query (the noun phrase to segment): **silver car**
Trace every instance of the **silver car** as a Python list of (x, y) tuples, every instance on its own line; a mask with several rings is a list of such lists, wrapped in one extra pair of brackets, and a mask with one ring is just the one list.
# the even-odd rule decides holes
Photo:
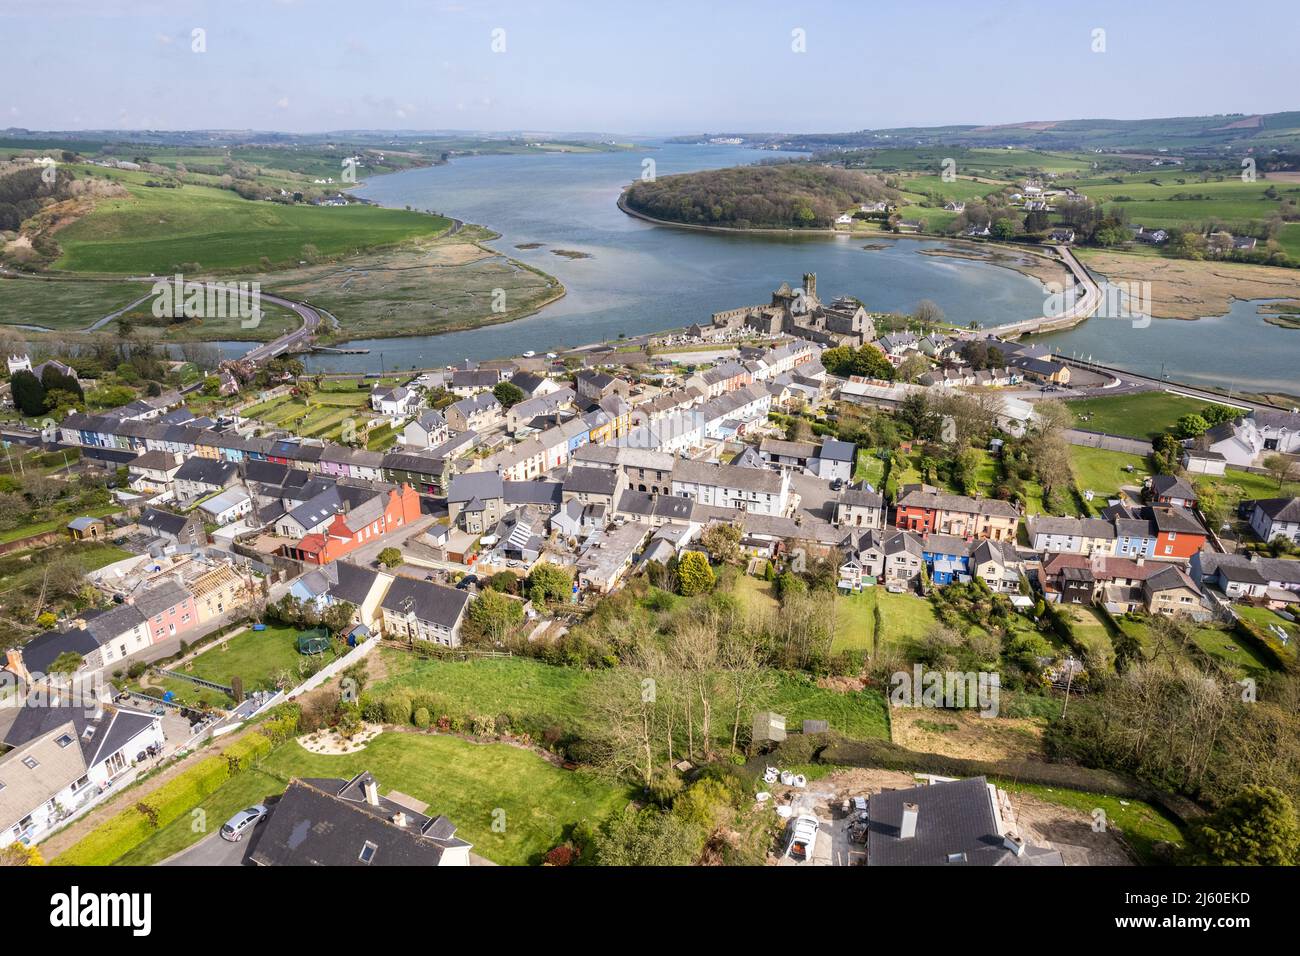
[(231, 842), (237, 842), (257, 824), (265, 820), (269, 812), (266, 806), (259, 804), (245, 809), (238, 812), (223, 825), (219, 831), (222, 838)]

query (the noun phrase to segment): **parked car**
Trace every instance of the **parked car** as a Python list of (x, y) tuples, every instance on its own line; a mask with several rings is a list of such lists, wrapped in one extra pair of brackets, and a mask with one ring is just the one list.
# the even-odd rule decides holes
[(789, 828), (790, 836), (785, 855), (795, 861), (802, 863), (812, 859), (814, 852), (820, 824), (816, 817), (806, 814), (802, 814), (792, 819)]
[(265, 805), (258, 804), (240, 811), (230, 818), (220, 829), (220, 836), (224, 839), (231, 842), (238, 842), (259, 823), (267, 819), (269, 811)]

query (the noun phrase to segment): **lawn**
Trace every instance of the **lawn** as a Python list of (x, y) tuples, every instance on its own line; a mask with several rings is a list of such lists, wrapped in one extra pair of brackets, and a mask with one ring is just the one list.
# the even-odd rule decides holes
[[(1191, 641), (1203, 652), (1221, 663), (1237, 669), (1246, 674), (1257, 678), (1265, 676), (1272, 670), (1268, 662), (1241, 638), (1213, 624), (1196, 625)], [(1148, 621), (1139, 616), (1124, 615), (1115, 619), (1118, 626), (1127, 633), (1137, 638), (1148, 656), (1155, 650)]]
[(98, 518), (106, 518), (123, 510), (122, 504), (114, 504), (88, 508), (76, 508), (76, 501), (56, 502), (54, 507), (60, 508), (62, 512), (58, 517), (29, 523), (0, 533), (0, 544), (12, 542), (24, 538), (64, 529), (69, 521), (77, 517), (86, 516)]
[(451, 224), (446, 218), (364, 204), (333, 208), (245, 200), (229, 190), (187, 185), (177, 189), (148, 188), (142, 182), (126, 181), (129, 196), (103, 201), (88, 215), (61, 230), (58, 236), (63, 252), (55, 267), (72, 272), (134, 274), (168, 274), (184, 270), (209, 272), (257, 266), (264, 258), (275, 266), (295, 265), (305, 257), (304, 246), (313, 245), (322, 256), (332, 256), (444, 233)]
[(1096, 609), (1081, 605), (1062, 605), (1060, 609), (1070, 618), (1074, 633), (1080, 644), (1092, 654), (1109, 663), (1114, 659), (1114, 650), (1109, 631)]
[(150, 865), (193, 844), (226, 821), (237, 810), (283, 792), (291, 778), (328, 777), (350, 779), (364, 770), (375, 774), (383, 794), (395, 789), (428, 803), (430, 815), (446, 815), (458, 828), (457, 835), (473, 844), (472, 852), (501, 865), (539, 864), (544, 853), (562, 841), (568, 828), (583, 821), (596, 825), (627, 804), (629, 793), (589, 773), (562, 770), (527, 750), (505, 744), (475, 744), (450, 736), (389, 732), (379, 736), (358, 753), (338, 756), (313, 755), (292, 740), (276, 749), (254, 768), (232, 779), (198, 806), (206, 814), (206, 828), (192, 833), (192, 814), (185, 814), (117, 862), (126, 865)]
[[(1154, 852), (1155, 843), (1165, 842), (1182, 845), (1184, 838), (1178, 825), (1156, 807), (1134, 799), (994, 778), (994, 784), (1012, 794), (1023, 793), (1032, 795), (1043, 801), (1081, 812), (1096, 820), (1103, 820), (1106, 826), (1118, 830), (1141, 863), (1149, 865), (1161, 862)], [(1099, 809), (1105, 814), (1100, 818), (1093, 812)]]
[(868, 449), (858, 448), (853, 478), (854, 482), (867, 481), (875, 488), (879, 489), (884, 482), (885, 461), (877, 456), (874, 449)]
[[(239, 675), (246, 691), (273, 688), (275, 674), (286, 670), (294, 677), (305, 677), (322, 662), (332, 658), (332, 654), (309, 656), (298, 653), (295, 640), (302, 632), (295, 628), (269, 625), (265, 631), (246, 630), (223, 641), (218, 640), (191, 661), (190, 666), (181, 668), (182, 672), (197, 678), (229, 686), (232, 678)], [(301, 673), (305, 665), (308, 673)]]
[(742, 574), (736, 577), (733, 592), (742, 605), (750, 612), (761, 613), (776, 612), (779, 608), (779, 603), (775, 595), (773, 584), (762, 579)]
[(909, 593), (897, 594), (889, 592), (882, 588), (876, 588), (876, 600), (881, 608), (882, 628), (876, 639), (880, 646), (890, 644), (906, 654), (937, 622), (931, 603), (925, 599)]
[(1231, 504), (1244, 499), (1264, 499), (1278, 497), (1288, 497), (1300, 495), (1300, 481), (1286, 481), (1280, 490), (1276, 480), (1267, 475), (1249, 472), (1229, 467), (1223, 476), (1195, 476), (1196, 487), (1217, 486), (1225, 503)]
[(1168, 430), (1183, 415), (1198, 412), (1211, 403), (1163, 391), (1150, 391), (1123, 395), (1070, 400), (1064, 404), (1074, 414), (1077, 427), (1091, 431), (1142, 439), (1153, 439), (1159, 434)]
[(835, 633), (831, 650), (836, 653), (846, 650), (862, 650), (872, 654), (875, 649), (875, 629), (874, 610), (880, 588), (874, 587), (855, 594), (838, 594), (835, 599)]
[(1116, 497), (1121, 485), (1140, 486), (1150, 470), (1144, 457), (1110, 450), (1075, 445), (1070, 448), (1072, 469), (1080, 492), (1093, 491), (1095, 495), (1092, 505), (1098, 512), (1105, 507), (1106, 499)]
[[(600, 729), (591, 726), (590, 701), (601, 685), (602, 673), (549, 665), (529, 658), (485, 659), (463, 661), (421, 660), (401, 650), (381, 648), (378, 652), (387, 676), (369, 689), (376, 696), (398, 689), (432, 693), (452, 712), (460, 714), (510, 715), (530, 724), (554, 724), (574, 733)], [(875, 692), (842, 693), (818, 687), (802, 674), (771, 671), (772, 688), (752, 709), (774, 709), (784, 714), (790, 727), (805, 719), (827, 719), (835, 730), (856, 738), (888, 736), (885, 699)], [(718, 740), (729, 743), (730, 725), (724, 720), (715, 723)]]

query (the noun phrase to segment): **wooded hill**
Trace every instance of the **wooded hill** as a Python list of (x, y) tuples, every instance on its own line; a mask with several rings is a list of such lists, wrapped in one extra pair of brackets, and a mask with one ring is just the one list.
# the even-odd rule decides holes
[(623, 200), (631, 210), (659, 219), (688, 224), (744, 228), (829, 228), (837, 217), (865, 202), (898, 199), (898, 193), (876, 176), (854, 170), (834, 169), (803, 162), (726, 168), (660, 178), (655, 181), (634, 183), (626, 192)]

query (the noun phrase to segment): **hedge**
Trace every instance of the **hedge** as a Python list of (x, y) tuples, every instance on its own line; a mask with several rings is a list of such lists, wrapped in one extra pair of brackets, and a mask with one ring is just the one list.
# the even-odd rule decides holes
[(230, 779), (248, 769), (257, 760), (269, 753), (275, 743), (261, 729), (235, 742), (219, 753), (205, 758), (145, 796), (140, 801), (106, 821), (77, 843), (51, 861), (52, 865), (69, 865), (84, 866), (109, 865), (151, 837), (159, 830), (193, 809)]
[(1258, 627), (1251, 621), (1240, 615), (1236, 615), (1234, 633), (1258, 652), (1277, 669), (1283, 672), (1293, 672), (1297, 670), (1297, 661), (1283, 651), (1282, 646), (1275, 636)]

